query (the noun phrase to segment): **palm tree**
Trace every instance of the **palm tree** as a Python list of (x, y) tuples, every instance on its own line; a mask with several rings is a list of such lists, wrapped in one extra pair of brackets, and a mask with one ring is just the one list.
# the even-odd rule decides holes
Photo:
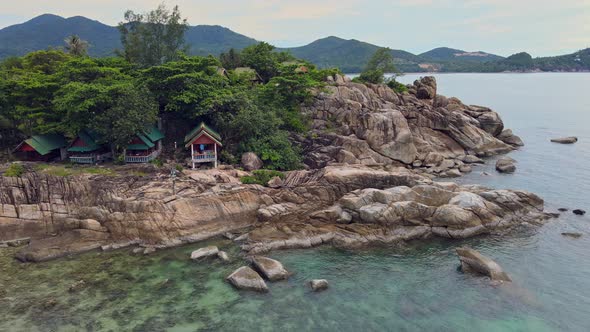
[(87, 50), (89, 45), (87, 41), (81, 39), (79, 36), (75, 35), (71, 35), (64, 40), (66, 44), (66, 49), (68, 53), (74, 56), (83, 56), (87, 54)]

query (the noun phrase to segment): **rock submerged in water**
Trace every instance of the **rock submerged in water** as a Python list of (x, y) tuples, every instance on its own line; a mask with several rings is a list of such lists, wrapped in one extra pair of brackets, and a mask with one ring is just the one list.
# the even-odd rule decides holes
[(217, 253), (218, 259), (219, 257), (222, 261), (227, 262), (229, 261), (229, 257), (226, 252), (222, 251), (220, 251)]
[(218, 248), (215, 246), (208, 246), (210, 247), (201, 248), (192, 252), (191, 255), (191, 259), (193, 260), (197, 260), (201, 258), (217, 255), (219, 252)]
[(319, 292), (328, 289), (329, 285), (327, 280), (323, 279), (316, 279), (310, 281), (310, 285), (311, 289), (315, 292)]
[(501, 173), (505, 173), (510, 174), (515, 172), (516, 171), (516, 167), (514, 164), (515, 160), (511, 158), (507, 157), (502, 157), (504, 158), (499, 159), (496, 164), (496, 170), (500, 172)]
[(581, 233), (567, 232), (565, 232), (563, 233), (560, 234), (567, 237), (575, 238), (579, 238), (583, 236), (582, 235)]
[(461, 248), (457, 248), (456, 251), (459, 257), (461, 264), (461, 268), (463, 272), (476, 272), (487, 276), (494, 281), (512, 281), (511, 279), (496, 262), (473, 249), (465, 247)]
[(239, 268), (225, 279), (232, 284), (235, 288), (242, 290), (250, 290), (260, 292), (267, 292), (268, 288), (265, 282), (261, 276), (255, 271), (249, 267), (245, 266)]
[(259, 271), (266, 278), (271, 281), (275, 281), (287, 279), (289, 275), (289, 273), (283, 266), (279, 261), (265, 257), (260, 256), (256, 256), (252, 259), (252, 263), (255, 269)]
[(551, 142), (562, 144), (573, 144), (577, 142), (579, 138), (575, 137), (571, 136), (572, 137), (567, 137), (551, 139)]
[(579, 215), (581, 216), (586, 214), (586, 211), (580, 209), (576, 209), (572, 211), (575, 215)]

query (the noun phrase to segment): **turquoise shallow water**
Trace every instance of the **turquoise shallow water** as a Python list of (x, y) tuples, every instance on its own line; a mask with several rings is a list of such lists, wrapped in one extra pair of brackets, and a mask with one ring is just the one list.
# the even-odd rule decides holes
[[(377, 248), (359, 251), (346, 251), (329, 248), (276, 252), (271, 255), (295, 273), (288, 281), (269, 284), (269, 294), (239, 293), (224, 282), (224, 277), (243, 263), (235, 246), (225, 239), (162, 251), (150, 256), (133, 256), (128, 249), (111, 253), (95, 252), (76, 257), (38, 264), (19, 264), (12, 259), (13, 249), (0, 249), (0, 331), (194, 331), (198, 330), (247, 331), (308, 331), (381, 331), (385, 330), (408, 331), (588, 331), (590, 323), (590, 218), (565, 213), (559, 219), (539, 228), (521, 230), (507, 236), (480, 237), (464, 241), (444, 241), (418, 242), (402, 247)], [(518, 161), (518, 172), (513, 175), (496, 175), (492, 161), (458, 181), (468, 183), (480, 183), (494, 187), (520, 188), (536, 192), (546, 199), (549, 211), (561, 207), (590, 209), (590, 133), (586, 127), (590, 119), (590, 74), (446, 74), (438, 76), (439, 92), (448, 96), (458, 96), (465, 102), (490, 106), (500, 113), (507, 125), (525, 140), (526, 147), (510, 155)], [(454, 247), (469, 244), (499, 262), (515, 281), (511, 285), (493, 286), (488, 280), (459, 273)], [(187, 259), (191, 251), (206, 244), (215, 244), (229, 252), (233, 259), (228, 265), (214, 260), (195, 263)], [(311, 278), (327, 278), (330, 282), (330, 290), (316, 295), (304, 285)], [(549, 137), (577, 134), (581, 141), (572, 146), (550, 144)], [(561, 232), (579, 232), (585, 234), (579, 240), (562, 236)], [(86, 282), (80, 290), (72, 292), (67, 289), (79, 279)], [(401, 79), (406, 82), (416, 78), (408, 75)]]

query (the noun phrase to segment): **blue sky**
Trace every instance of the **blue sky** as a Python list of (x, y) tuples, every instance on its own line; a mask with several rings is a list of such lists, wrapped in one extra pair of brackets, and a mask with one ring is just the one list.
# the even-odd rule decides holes
[[(348, 39), (356, 39), (388, 47), (420, 53), (439, 46), (445, 46), (472, 51), (485, 51), (502, 55), (507, 55), (526, 50), (534, 56), (543, 56), (570, 53), (590, 46), (590, 0), (371, 0), (250, 0), (246, 1), (230, 0), (167, 0), (166, 4), (170, 6), (178, 4), (190, 24), (218, 24), (259, 40), (265, 40), (282, 47), (304, 45), (316, 39), (332, 35)], [(51, 0), (0, 1), (0, 27), (20, 23), (43, 13), (51, 13), (66, 17), (81, 15), (112, 25), (120, 21), (125, 10), (146, 11), (156, 7), (162, 0)]]

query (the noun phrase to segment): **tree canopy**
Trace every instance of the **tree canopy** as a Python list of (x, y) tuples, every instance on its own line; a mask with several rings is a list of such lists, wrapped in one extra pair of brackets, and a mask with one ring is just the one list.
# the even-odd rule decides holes
[(130, 62), (143, 67), (158, 65), (177, 59), (180, 52), (185, 50), (185, 42), (184, 35), (188, 27), (187, 20), (182, 18), (178, 6), (176, 6), (170, 11), (164, 4), (160, 4), (158, 8), (145, 14), (140, 14), (129, 10), (125, 13), (123, 22), (119, 23), (118, 27), (121, 33), (121, 41), (124, 47), (123, 56)]
[(292, 136), (306, 133), (309, 121), (300, 113), (300, 105), (311, 100), (312, 88), (321, 88), (327, 76), (335, 74), (337, 70), (319, 70), (312, 64), (296, 59), (287, 53), (275, 52), (275, 47), (267, 43), (261, 43), (247, 47), (241, 51), (233, 50), (218, 57), (187, 56), (182, 53), (183, 36), (187, 26), (176, 6), (171, 12), (162, 5), (145, 15), (128, 11), (125, 15), (126, 22), (119, 24), (125, 52), (118, 57), (96, 59), (85, 55), (86, 43), (74, 35), (67, 39), (67, 51), (53, 50), (33, 52), (23, 57), (10, 58), (0, 63), (0, 125), (19, 131), (26, 135), (52, 133), (59, 133), (73, 139), (81, 130), (88, 130), (96, 133), (116, 150), (122, 151), (137, 133), (161, 119), (173, 129), (169, 139), (178, 142), (197, 123), (204, 121), (216, 128), (223, 137), (224, 147), (220, 155), (227, 162), (234, 163), (243, 152), (256, 152), (270, 169), (288, 170), (300, 167), (302, 159), (300, 149), (293, 143)]
[[(273, 52), (274, 47), (267, 44), (260, 44), (241, 52), (233, 50), (231, 58), (244, 60), (256, 71), (261, 71), (265, 82), (256, 83), (232, 68), (224, 72), (221, 59), (211, 56), (205, 57), (180, 55), (170, 61), (143, 68), (120, 57), (95, 59), (85, 56), (78, 56), (58, 50), (33, 52), (23, 57), (8, 59), (0, 64), (0, 96), (1, 124), (19, 129), (24, 134), (61, 133), (73, 139), (81, 129), (91, 130), (120, 151), (124, 148), (137, 132), (157, 121), (158, 116), (166, 121), (179, 124), (180, 132), (177, 136), (171, 135), (170, 139), (178, 141), (197, 123), (204, 121), (216, 128), (223, 137), (224, 146), (221, 156), (228, 162), (236, 162), (242, 153), (251, 151), (259, 155), (269, 169), (289, 170), (300, 167), (302, 158), (299, 148), (293, 143), (290, 136), (307, 132), (308, 122), (299, 110), (301, 104), (311, 100), (311, 88), (321, 88), (326, 76), (334, 74), (336, 70), (318, 70), (312, 65), (284, 54)], [(307, 68), (305, 72), (298, 70), (303, 66)]]
[(395, 66), (393, 57), (391, 53), (391, 49), (387, 48), (379, 48), (373, 55), (368, 62), (365, 68), (357, 80), (368, 83), (379, 84), (384, 83), (386, 73), (396, 73), (397, 71)]

